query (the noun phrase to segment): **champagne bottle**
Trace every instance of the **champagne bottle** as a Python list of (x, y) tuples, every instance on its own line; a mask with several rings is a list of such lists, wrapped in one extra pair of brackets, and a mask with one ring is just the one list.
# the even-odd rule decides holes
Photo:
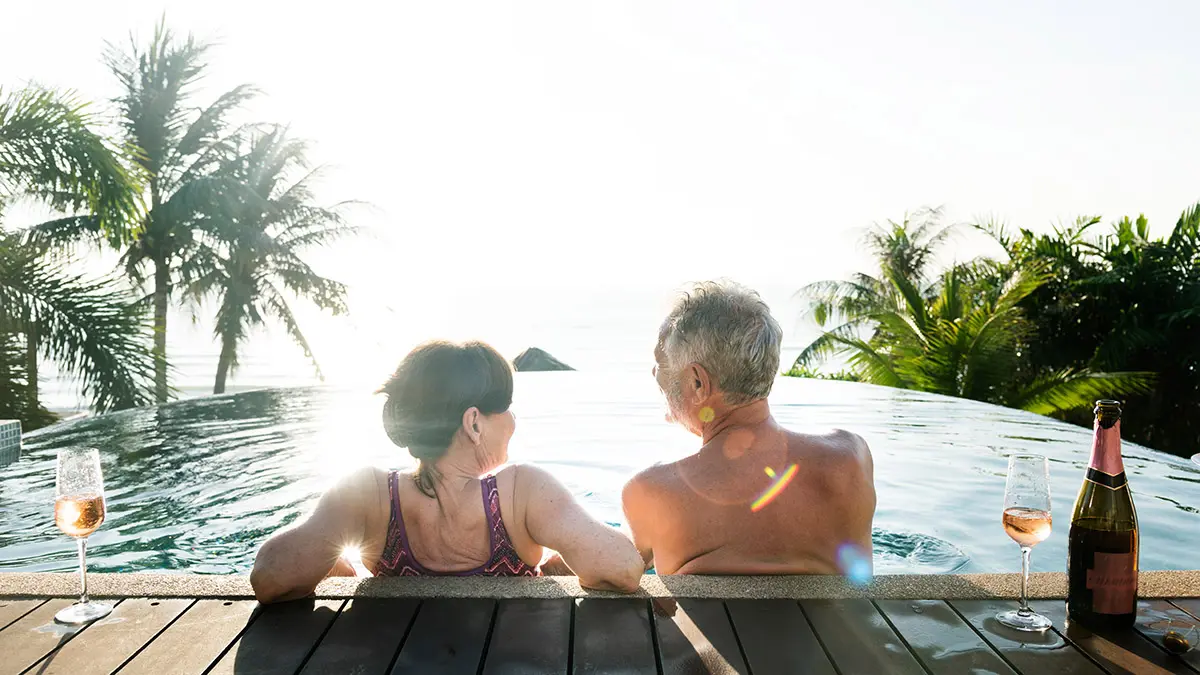
[(1069, 619), (1096, 629), (1127, 627), (1133, 624), (1136, 615), (1139, 537), (1136, 514), (1124, 470), (1120, 449), (1120, 429), (1121, 403), (1110, 400), (1100, 400), (1095, 403), (1094, 435), (1090, 462), (1074, 508), (1069, 534), (1067, 607)]

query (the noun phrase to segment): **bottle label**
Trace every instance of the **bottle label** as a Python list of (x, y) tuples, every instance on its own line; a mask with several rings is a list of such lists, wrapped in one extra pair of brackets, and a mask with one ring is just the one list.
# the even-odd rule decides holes
[(1113, 490), (1118, 489), (1127, 485), (1127, 478), (1125, 472), (1123, 471), (1116, 475), (1112, 475), (1099, 470), (1093, 467), (1089, 467), (1086, 474), (1086, 480)]
[(1094, 557), (1094, 567), (1087, 571), (1086, 587), (1092, 591), (1092, 610), (1100, 614), (1128, 614), (1135, 611), (1137, 580), (1135, 569), (1135, 557), (1133, 553), (1109, 553), (1095, 552)]

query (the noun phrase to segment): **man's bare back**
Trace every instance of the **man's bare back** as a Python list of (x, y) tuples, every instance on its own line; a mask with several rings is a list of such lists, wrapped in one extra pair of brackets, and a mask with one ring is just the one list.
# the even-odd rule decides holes
[(652, 466), (631, 479), (623, 494), (625, 513), (639, 550), (652, 559), (658, 573), (801, 574), (846, 574), (846, 560), (871, 561), (871, 526), (875, 505), (872, 459), (866, 443), (857, 435), (841, 430), (824, 435), (803, 435), (783, 429), (767, 414), (765, 400), (733, 416), (746, 418), (748, 424), (729, 426), (706, 443), (698, 453), (672, 463)]
[(623, 491), (623, 506), (635, 545), (646, 562), (653, 561), (658, 573), (795, 574), (869, 574), (871, 569), (871, 527), (876, 501), (870, 452), (862, 438), (843, 430), (824, 435), (801, 435), (781, 428), (770, 415), (768, 397), (779, 371), (782, 330), (761, 298), (747, 287), (725, 281), (699, 283), (680, 296), (660, 328), (655, 351), (654, 377), (667, 402), (668, 418), (702, 439), (698, 453), (672, 463), (650, 467), (632, 478)]

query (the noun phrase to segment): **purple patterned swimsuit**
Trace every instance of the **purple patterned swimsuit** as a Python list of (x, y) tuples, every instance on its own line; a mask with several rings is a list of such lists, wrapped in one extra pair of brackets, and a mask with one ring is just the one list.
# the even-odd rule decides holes
[(495, 476), (489, 474), (481, 481), (484, 510), (489, 524), (491, 554), (486, 563), (471, 570), (441, 572), (427, 569), (416, 560), (410, 548), (403, 521), (399, 499), (398, 472), (394, 471), (389, 473), (389, 487), (391, 498), (391, 512), (387, 538), (383, 552), (373, 572), (377, 576), (540, 576), (539, 569), (526, 564), (516, 552), (501, 517), (499, 496)]

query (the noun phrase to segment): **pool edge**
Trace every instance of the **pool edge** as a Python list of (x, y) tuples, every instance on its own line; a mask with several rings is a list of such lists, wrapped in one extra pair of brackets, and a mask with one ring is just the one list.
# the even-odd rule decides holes
[[(1002, 574), (920, 575), (879, 575), (866, 587), (855, 586), (838, 576), (751, 576), (643, 575), (637, 597), (721, 598), (726, 599), (833, 599), (856, 598), (887, 599), (1012, 599), (1019, 596), (1020, 575)], [(620, 597), (617, 593), (590, 591), (580, 587), (575, 577), (515, 578), (465, 577), (430, 577), (422, 578), (328, 578), (317, 587), (316, 596), (324, 598), (383, 597), (540, 598)], [(97, 573), (88, 575), (89, 592), (95, 597), (130, 597), (253, 598), (248, 576), (139, 573), (121, 574)], [(75, 573), (0, 573), (0, 598), (72, 597), (78, 595), (79, 579)], [(1200, 570), (1181, 571), (1142, 571), (1139, 576), (1139, 598), (1200, 598)], [(1033, 573), (1030, 578), (1030, 598), (1059, 599), (1066, 598), (1066, 573)]]

